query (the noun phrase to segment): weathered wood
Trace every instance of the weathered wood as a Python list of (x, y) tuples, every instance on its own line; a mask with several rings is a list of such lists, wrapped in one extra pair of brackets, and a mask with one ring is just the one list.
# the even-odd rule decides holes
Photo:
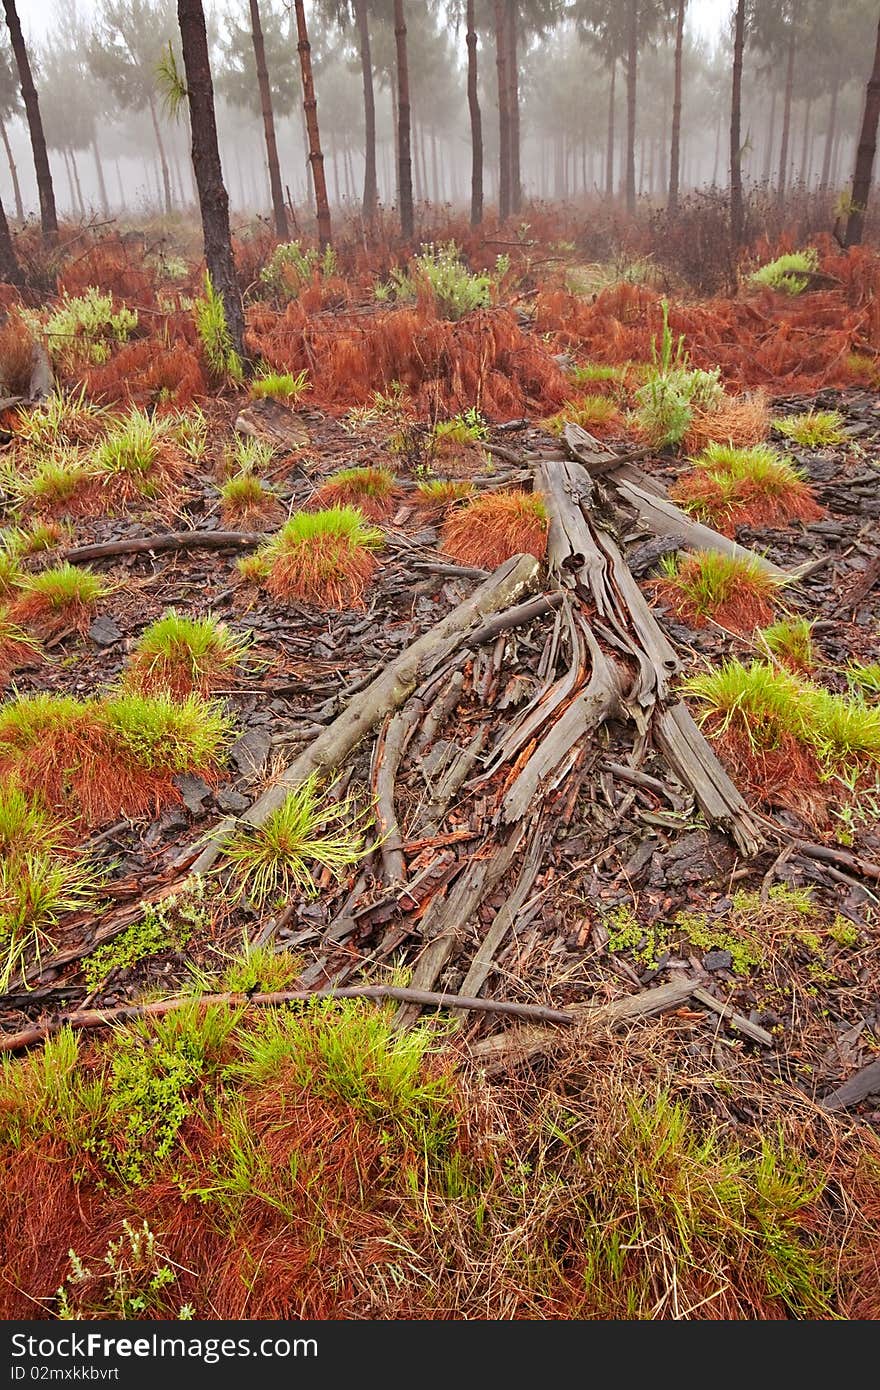
[(30, 402), (36, 404), (43, 402), (51, 395), (54, 389), (54, 375), (51, 360), (48, 352), (42, 343), (34, 343), (32, 348), (31, 367), (28, 396)]
[(309, 432), (302, 419), (279, 401), (270, 396), (250, 402), (241, 410), (235, 420), (234, 427), (236, 431), (270, 444), (276, 449), (288, 452), (307, 447), (310, 442)]
[(72, 548), (64, 554), (64, 559), (71, 564), (86, 563), (97, 559), (110, 558), (123, 555), (172, 550), (209, 549), (251, 549), (261, 545), (267, 536), (263, 533), (189, 530), (181, 532), (160, 534), (150, 537), (136, 537)]
[(515, 886), (493, 920), (475, 955), (461, 988), (461, 994), (472, 997), (479, 996), (498, 950), (507, 934), (511, 929), (533, 886), (541, 865), (547, 845), (547, 840), (536, 832), (527, 850), (521, 870)]
[(701, 986), (694, 986), (691, 991), (693, 998), (700, 1002), (726, 1019), (739, 1031), (761, 1045), (767, 1047), (772, 1047), (773, 1043), (772, 1035), (768, 1031), (753, 1023), (726, 1003), (717, 999)]
[(880, 1058), (870, 1063), (819, 1102), (826, 1111), (837, 1111), (850, 1108), (874, 1093), (880, 1094)]
[(685, 786), (693, 792), (701, 809), (711, 823), (720, 825), (731, 834), (744, 855), (751, 857), (764, 848), (765, 842), (755, 819), (743, 798), (723, 768), (683, 703), (658, 713), (653, 723), (654, 738), (666, 761)]

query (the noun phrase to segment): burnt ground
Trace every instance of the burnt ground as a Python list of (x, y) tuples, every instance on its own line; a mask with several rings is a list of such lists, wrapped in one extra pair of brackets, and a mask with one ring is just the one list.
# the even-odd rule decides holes
[[(524, 854), (485, 896), (473, 920), (466, 921), (436, 989), (459, 990), (479, 940), (519, 882), (514, 918), (483, 989), (488, 997), (563, 1007), (629, 995), (685, 973), (773, 1038), (763, 1047), (699, 1004), (679, 1009), (683, 1047), (710, 1067), (786, 1081), (820, 1098), (873, 1059), (880, 1041), (876, 879), (807, 857), (782, 841), (747, 863), (726, 834), (709, 826), (655, 751), (647, 747), (635, 783), (620, 771), (632, 752), (632, 733), (608, 725), (580, 752), (530, 832)], [(69, 919), (56, 934), (65, 965), (46, 960), (29, 985), (0, 1000), (0, 1025), (6, 1032), (74, 1008), (88, 998), (80, 961), (100, 940), (108, 915), (181, 875), (215, 822), (245, 810), (284, 764), (395, 656), (472, 591), (479, 579), (433, 571), (450, 563), (440, 549), (440, 522), (415, 506), (412, 484), (431, 466), (413, 433), (403, 455), (389, 450), (393, 427), (381, 419), (356, 425), (306, 410), (309, 445), (268, 470), (285, 504), (301, 504), (325, 475), (344, 465), (387, 462), (404, 484), (377, 575), (362, 611), (328, 613), (279, 605), (238, 575), (233, 552), (193, 551), (130, 556), (93, 564), (115, 584), (84, 639), (70, 632), (52, 643), (49, 662), (18, 673), (16, 689), (93, 694), (113, 684), (138, 633), (172, 605), (195, 615), (212, 613), (253, 638), (252, 661), (221, 694), (237, 724), (226, 775), (216, 788), (194, 777), (178, 778), (180, 801), (151, 823), (121, 823), (95, 835), (90, 848), (107, 873), (106, 910)], [(423, 694), (427, 721), (416, 728), (398, 773), (396, 798), (407, 876), (405, 892), (383, 884), (383, 855), (378, 847), (350, 879), (271, 916), (224, 897), (222, 867), (212, 873), (212, 924), (181, 952), (165, 952), (110, 980), (90, 1002), (108, 1008), (151, 991), (172, 992), (190, 978), (190, 966), (216, 971), (245, 936), (297, 952), (302, 988), (400, 977), (421, 951), (421, 919), (469, 861), (487, 852), (499, 784), (479, 774), (511, 717), (538, 689), (554, 620), (552, 613), (452, 662)], [(875, 393), (823, 391), (818, 398), (774, 401), (776, 414), (813, 404), (841, 409), (850, 435), (847, 447), (812, 451), (786, 446), (808, 476), (827, 515), (816, 523), (737, 535), (786, 569), (811, 562), (814, 571), (786, 593), (786, 606), (815, 620), (820, 680), (843, 690), (845, 664), (877, 659), (880, 582), (858, 596), (880, 555), (880, 406)], [(759, 967), (738, 974), (725, 948), (688, 949), (671, 925), (679, 912), (704, 912), (723, 924), (736, 891), (768, 896), (776, 882), (812, 891), (822, 929), (819, 949), (792, 935), (770, 941)], [(74, 545), (189, 527), (222, 530), (217, 493), (219, 460), (232, 435), (233, 402), (214, 402), (209, 453), (170, 512), (74, 521)], [(778, 807), (773, 815), (794, 834), (880, 862), (879, 803), (862, 796), (853, 815), (810, 826)], [(658, 609), (658, 617), (690, 672), (705, 661), (756, 654), (754, 645), (713, 627), (687, 628)], [(346, 762), (336, 792), (371, 800), (375, 740), (369, 739)], [(642, 584), (653, 575), (660, 546), (635, 529), (624, 536), (629, 563)], [(494, 442), (518, 453), (550, 444), (549, 436), (525, 421), (493, 432)], [(454, 471), (502, 483), (519, 472), (516, 464), (474, 452)], [(476, 752), (462, 787), (442, 809), (444, 776), (470, 745)], [(610, 951), (625, 907), (646, 935)], [(639, 465), (668, 485), (685, 464), (660, 456)], [(505, 1026), (495, 1017), (475, 1013), (461, 1025), (473, 1039)], [(856, 937), (825, 930), (838, 916), (855, 927)], [(861, 1113), (880, 1120), (880, 1099), (867, 1097)], [(529, 879), (522, 862), (537, 844), (538, 865)], [(454, 469), (434, 461), (439, 477)]]

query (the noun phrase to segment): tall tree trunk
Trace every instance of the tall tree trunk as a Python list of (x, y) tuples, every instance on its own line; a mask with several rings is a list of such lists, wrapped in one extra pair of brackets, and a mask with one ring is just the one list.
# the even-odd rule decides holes
[(831, 170), (831, 159), (836, 131), (836, 124), (838, 101), (839, 83), (836, 74), (831, 91), (831, 96), (823, 156), (820, 190), (826, 191), (829, 185)]
[(636, 200), (635, 154), (638, 38), (639, 0), (629, 0), (628, 48), (627, 53), (627, 140), (625, 174), (625, 193), (627, 210), (631, 215), (635, 212)]
[(354, 0), (354, 9), (358, 33), (359, 53), (362, 73), (365, 125), (365, 160), (363, 206), (363, 217), (370, 225), (375, 221), (378, 200), (376, 160), (376, 115), (367, 0)]
[(605, 185), (606, 197), (611, 198), (614, 192), (614, 153), (615, 131), (615, 94), (617, 63), (617, 58), (612, 61), (609, 88), (606, 158)]
[(335, 135), (331, 133), (330, 143), (331, 145), (331, 168), (334, 192), (334, 201), (336, 206), (339, 207), (341, 203), (341, 193), (339, 171), (338, 156)]
[(82, 193), (75, 153), (72, 145), (69, 151), (77, 203), (80, 216), (83, 221), (86, 219), (86, 210)]
[(101, 203), (102, 213), (105, 218), (109, 216), (109, 204), (102, 163), (100, 156), (96, 135), (93, 134), (91, 146), (94, 159)]
[(517, 9), (518, 0), (507, 0), (507, 55), (508, 109), (510, 121), (510, 183), (511, 211), (516, 215), (522, 208), (520, 112), (519, 99)]
[(467, 88), (471, 133), (471, 204), (470, 219), (472, 227), (481, 224), (483, 215), (483, 149), (482, 124), (478, 88), (478, 64), (477, 51), (478, 39), (475, 23), (475, 0), (467, 0), (466, 20), (467, 72)]
[(236, 277), (230, 233), (228, 195), (223, 180), (217, 135), (213, 88), (202, 0), (176, 0), (181, 37), (192, 137), (192, 159), (198, 193), (203, 231), (206, 263), (215, 289), (223, 301), (226, 319), (234, 349), (244, 360), (244, 319), (241, 297)]
[(396, 48), (398, 132), (398, 167), (401, 233), (406, 242), (414, 237), (414, 215), (412, 181), (411, 135), (411, 122), (406, 24), (404, 0), (394, 0), (394, 27)]
[(270, 85), (266, 60), (264, 39), (259, 8), (259, 0), (249, 0), (251, 28), (266, 148), (269, 179), (276, 234), (282, 242), (288, 240), (288, 225), (280, 169)]
[(805, 185), (807, 181), (807, 168), (810, 143), (810, 122), (812, 103), (812, 96), (807, 96), (805, 103), (804, 122), (803, 131), (800, 170), (800, 182)]
[(23, 281), (23, 275), (15, 254), (13, 243), (4, 208), (0, 201), (0, 280), (16, 285), (21, 285)]
[(790, 134), (792, 99), (796, 42), (795, 30), (792, 23), (788, 44), (784, 100), (777, 198), (780, 205), (784, 200), (788, 171), (788, 157)]
[(722, 124), (720, 114), (716, 120), (712, 175), (711, 184), (714, 189), (717, 185), (720, 157), (721, 135), (721, 126)]
[(169, 171), (154, 99), (150, 94), (148, 105), (158, 152), (161, 169), (164, 196), (165, 214), (170, 216), (173, 210), (173, 203), (171, 191)]
[(67, 148), (62, 146), (61, 150), (68, 182), (70, 210), (71, 217), (75, 216), (76, 212), (76, 198), (71, 165)]
[(332, 232), (323, 156), (321, 148), (316, 99), (311, 63), (311, 52), (304, 10), (304, 0), (294, 0), (303, 94), (303, 107), (307, 129), (309, 158), (315, 195), (319, 244), (322, 250), (332, 245)]
[(124, 188), (121, 175), (121, 170), (118, 157), (114, 160), (119, 198), (119, 205), (122, 210), (126, 208)]
[(509, 33), (506, 21), (506, 0), (494, 0), (494, 10), (499, 121), (499, 190), (498, 195), (500, 220), (505, 221), (511, 214), (511, 137), (509, 101), (510, 91), (508, 76), (508, 43)]
[(12, 181), (17, 221), (20, 223), (24, 221), (24, 212), (16, 164), (13, 155), (6, 128), (5, 122), (0, 121), (0, 134), (5, 151)]
[(772, 90), (766, 145), (765, 146), (762, 182), (769, 186), (771, 177), (773, 146), (774, 148), (777, 94), (775, 84)]
[(682, 98), (682, 70), (683, 36), (686, 0), (678, 0), (676, 22), (674, 68), (674, 80), (668, 199), (667, 200), (669, 210), (674, 213), (678, 206), (680, 169), (680, 141)]
[(430, 129), (431, 161), (431, 169), (433, 189), (433, 200), (438, 203), (442, 203), (443, 197), (439, 168), (436, 133), (435, 127), (432, 125)]
[(734, 247), (739, 247), (742, 242), (744, 227), (741, 150), (741, 101), (743, 58), (745, 31), (745, 0), (738, 0), (735, 15), (734, 46), (730, 131), (730, 214), (731, 236)]
[(16, 7), (15, 0), (2, 0), (19, 78), (33, 153), (41, 214), (41, 227), (44, 238), (50, 242), (57, 237), (58, 225), (51, 173), (37, 94), (33, 79), (28, 55)]
[(850, 207), (844, 242), (847, 247), (861, 243), (870, 189), (880, 115), (880, 22), (878, 22), (877, 38), (872, 71), (867, 85), (863, 117), (856, 157)]

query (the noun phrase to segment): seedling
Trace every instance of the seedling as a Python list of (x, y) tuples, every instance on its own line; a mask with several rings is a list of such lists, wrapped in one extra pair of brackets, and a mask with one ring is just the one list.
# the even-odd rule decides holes
[(514, 554), (527, 553), (541, 559), (545, 553), (548, 527), (545, 507), (540, 497), (523, 491), (488, 493), (455, 510), (446, 521), (443, 532), (443, 550), (461, 564), (493, 569)]
[(124, 680), (127, 687), (144, 695), (165, 692), (178, 699), (194, 693), (208, 695), (228, 682), (231, 674), (242, 662), (249, 644), (247, 637), (236, 634), (212, 616), (193, 620), (172, 610), (147, 628), (138, 640), (128, 664)]
[(683, 558), (667, 557), (662, 564), (664, 576), (657, 586), (665, 600), (671, 603), (678, 616), (698, 626), (703, 626), (708, 617), (733, 633), (748, 634), (773, 616), (773, 601), (780, 585), (757, 561), (750, 558), (723, 554), (715, 550), (696, 552)]
[(377, 563), (373, 553), (383, 543), (382, 532), (367, 524), (361, 511), (348, 506), (340, 506), (317, 512), (298, 511), (257, 553), (255, 571), (266, 565), (265, 588), (277, 598), (286, 602), (307, 602), (321, 608), (362, 607), (365, 588), (374, 574)]
[(349, 797), (337, 803), (321, 798), (316, 775), (312, 774), (259, 828), (242, 825), (224, 846), (224, 853), (237, 879), (239, 894), (248, 896), (256, 905), (288, 900), (294, 893), (310, 895), (316, 892), (315, 869), (325, 870), (337, 879), (361, 860), (366, 852), (360, 827), (363, 820)]
[(205, 271), (203, 296), (194, 302), (193, 311), (197, 331), (208, 368), (214, 377), (221, 382), (241, 383), (244, 376), (244, 366), (240, 357), (234, 348), (222, 298), (213, 285), (210, 273)]
[(275, 458), (275, 450), (271, 444), (248, 435), (236, 433), (231, 445), (225, 448), (223, 466), (227, 476), (248, 473), (258, 474), (270, 468)]
[(845, 443), (847, 437), (843, 428), (844, 422), (843, 416), (837, 411), (811, 411), (778, 419), (774, 423), (775, 430), (802, 447), (809, 448), (833, 447)]
[(395, 502), (395, 478), (387, 469), (380, 467), (360, 467), (341, 470), (331, 475), (314, 494), (313, 504), (319, 508), (343, 505), (350, 505), (359, 509), (366, 518), (373, 521), (381, 521), (387, 517)]

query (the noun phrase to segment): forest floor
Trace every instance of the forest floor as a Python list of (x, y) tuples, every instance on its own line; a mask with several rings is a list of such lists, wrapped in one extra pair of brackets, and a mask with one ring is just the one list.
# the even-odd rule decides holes
[[(362, 358), (322, 387), (321, 336), (358, 306), (252, 309), (254, 339), (280, 335), (274, 312), (311, 363), (308, 391), (288, 408), (227, 384), (166, 409), (173, 382), (142, 388), (144, 372), (169, 348), (150, 330), (153, 360), (120, 370), (111, 401), (95, 382), (139, 340), (109, 349), (109, 361), (55, 369), (70, 391), (78, 380), (105, 414), (68, 398), (62, 421), (33, 430), (52, 405), (10, 406), (4, 414), (9, 691), (0, 715), (1, 822), (20, 787), (60, 828), (59, 865), (89, 864), (90, 886), (73, 911), (27, 915), (3, 886), (8, 966), (0, 999), (0, 1141), (9, 1178), (0, 1212), (3, 1316), (343, 1317), (876, 1317), (880, 1266), (880, 394), (870, 378), (874, 303), (832, 286), (795, 297), (803, 322), (813, 299), (819, 336), (840, 292), (838, 322), (847, 324), (849, 379), (840, 352), (736, 380), (727, 337), (718, 352), (726, 403), (754, 402), (763, 421), (740, 446), (764, 444), (793, 466), (810, 499), (802, 517), (735, 525), (736, 540), (787, 573), (761, 594), (755, 622), (733, 607), (695, 614), (660, 563), (678, 548), (656, 535), (598, 470), (585, 512), (612, 538), (679, 664), (640, 721), (625, 702), (541, 761), (587, 684), (593, 640), (632, 680), (639, 656), (614, 626), (624, 611), (623, 569), (610, 565), (619, 609), (602, 613), (577, 553), (559, 570), (543, 554), (559, 523), (550, 495), (461, 542), (451, 525), (475, 500), (542, 490), (542, 471), (571, 456), (566, 421), (591, 431), (620, 460), (683, 503), (701, 446), (661, 447), (639, 432), (634, 328), (659, 351), (662, 329), (658, 293), (627, 285), (614, 310), (618, 336), (562, 316), (557, 297), (571, 290), (522, 280), (486, 383), (519, 409), (488, 410), (415, 309), (364, 308), (359, 332), (378, 314), (412, 316), (410, 352), (422, 361), (435, 354), (420, 383), (364, 380)], [(191, 706), (192, 719), (223, 706), (222, 747), (163, 765), (161, 737), (143, 755), (140, 804), (128, 807), (81, 704), (55, 704), (24, 728), (32, 696), (114, 700), (128, 690), (144, 632), (170, 612), (218, 620), (246, 643)], [(342, 724), (355, 701), (410, 647), (500, 574), (528, 539), (542, 568), (508, 593), (501, 613), (523, 601), (549, 597), (493, 628), (491, 605), (440, 646), (384, 705), (379, 695), (341, 759), (319, 763), (324, 825), (361, 847), (341, 864), (275, 849), (273, 889), (261, 896), (224, 853), (287, 767)], [(743, 688), (723, 711), (690, 690), (687, 703), (754, 814), (751, 853), (676, 774), (655, 733), (657, 715), (701, 672), (762, 669), (791, 712), (806, 686), (836, 697), (833, 747), (774, 725)], [(363, 593), (346, 602), (303, 602), (267, 588), (266, 567), (241, 565), (287, 518), (329, 502), (339, 469), (384, 469)], [(132, 401), (169, 422), (151, 496), (88, 471)], [(67, 560), (103, 581), (82, 603), (24, 604), (34, 578)], [(390, 986), (404, 998), (270, 1007), (263, 994)], [(794, 300), (783, 293), (743, 290), (744, 312), (789, 338)], [(777, 429), (788, 417), (833, 413), (826, 442), (798, 443)], [(32, 480), (50, 456), (85, 469), (63, 493)], [(260, 480), (259, 495), (239, 513), (220, 490), (237, 471)], [(404, 995), (408, 985), (470, 1003), (424, 1011)], [(182, 546), (125, 552), (131, 541), (189, 532)], [(715, 365), (695, 328), (684, 370)], [(706, 325), (711, 308), (681, 298), (682, 317)], [(265, 354), (274, 370), (299, 370), (294, 350)], [(194, 534), (240, 533), (215, 549), (192, 543)], [(169, 350), (190, 353), (211, 385), (191, 332)], [(560, 329), (540, 328), (554, 294)], [(174, 326), (187, 312), (179, 298), (164, 314)]]

